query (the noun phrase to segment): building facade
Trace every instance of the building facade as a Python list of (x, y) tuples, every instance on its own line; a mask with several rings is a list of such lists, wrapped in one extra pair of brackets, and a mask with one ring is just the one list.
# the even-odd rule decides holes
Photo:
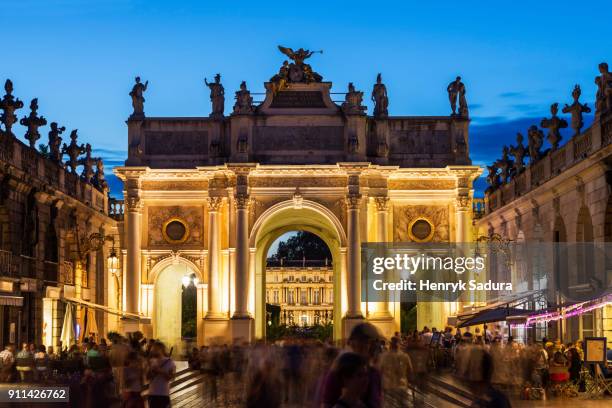
[[(480, 173), (480, 168), (471, 164), (468, 147), (468, 117), (465, 88), (459, 79), (448, 86), (454, 114), (428, 117), (388, 116), (386, 87), (379, 76), (372, 90), (375, 111), (368, 117), (362, 104), (363, 94), (350, 85), (342, 104), (331, 101), (331, 85), (303, 61), (311, 54), (280, 47), (294, 62), (284, 64), (266, 85), (265, 101), (256, 105), (244, 82), (236, 93), (232, 115), (224, 116), (225, 92), (219, 76), (208, 84), (213, 108), (210, 117), (147, 117), (144, 113), (144, 85), (138, 77), (131, 93), (134, 111), (128, 120), (128, 160), (114, 171), (124, 181), (125, 219), (118, 224), (125, 244), (122, 280), (124, 310), (143, 316), (138, 324), (126, 323), (124, 330), (139, 329), (176, 345), (180, 331), (172, 322), (180, 321), (180, 306), (176, 300), (182, 274), (195, 274), (198, 279), (198, 343), (259, 338), (265, 336), (266, 254), (273, 241), (288, 230), (312, 231), (325, 241), (332, 253), (334, 337), (340, 339), (363, 318), (375, 323), (387, 336), (399, 329), (399, 303), (393, 299), (376, 303), (362, 299), (360, 253), (363, 242), (418, 241), (470, 241), (472, 237), (472, 182)], [(419, 308), (419, 324), (442, 326), (458, 305), (429, 303)]]
[[(23, 103), (12, 95), (13, 85), (8, 79), (5, 84), (5, 95), (0, 101), (2, 129), (0, 129), (0, 344), (24, 342), (58, 346), (66, 299), (106, 304), (109, 291), (108, 283), (111, 279), (106, 260), (112, 247), (110, 238), (94, 244), (90, 238), (118, 237), (115, 221), (108, 216), (108, 192), (101, 159), (91, 156), (91, 146), (79, 144), (76, 130), (72, 132), (70, 142), (62, 144), (61, 133), (66, 129), (52, 122), (47, 147), (39, 150), (36, 143), (40, 137), (38, 128), (46, 124), (46, 120), (37, 113), (37, 98), (32, 101), (29, 114), (19, 121), (26, 129), (25, 138), (30, 144), (26, 144), (15, 137), (18, 110), (23, 108)], [(104, 333), (109, 327), (107, 314), (97, 313), (95, 317), (99, 332)], [(81, 326), (85, 309), (79, 305), (77, 311)], [(65, 154), (69, 160), (64, 163)]]
[[(551, 107), (551, 117), (543, 120), (540, 125), (547, 130), (548, 149), (542, 150), (544, 133), (536, 124), (528, 129), (528, 144), (523, 147), (521, 134), (517, 139), (517, 145), (504, 149), (502, 158), (489, 167), (488, 179), (490, 186), (486, 193), (486, 213), (477, 223), (479, 236), (499, 235), (515, 242), (587, 243), (594, 242), (605, 248), (612, 242), (612, 79), (606, 63), (599, 66), (600, 74), (595, 81), (598, 86), (595, 117), (591, 126), (583, 129), (583, 113), (591, 112), (589, 106), (579, 101), (580, 89), (577, 85), (572, 94), (573, 103), (565, 105), (563, 112), (569, 114), (567, 120), (557, 115), (557, 103)], [(538, 335), (534, 331), (530, 336), (535, 338), (545, 336), (570, 341), (590, 336), (612, 336), (612, 305), (609, 298), (598, 298), (594, 294), (594, 308), (582, 314), (547, 322)], [(592, 290), (594, 283), (609, 294), (612, 287), (611, 264), (590, 264), (581, 256), (567, 260), (571, 262), (584, 262), (568, 280), (569, 290), (583, 292)], [(521, 273), (510, 277), (518, 291), (544, 290), (549, 307), (556, 307), (563, 315), (563, 305), (570, 301), (555, 293), (558, 274), (538, 278), (531, 264)], [(568, 127), (573, 130), (573, 135), (561, 146), (559, 130)]]
[(266, 270), (266, 303), (280, 307), (279, 323), (286, 325), (297, 325), (301, 326), (324, 325), (333, 322), (333, 304), (334, 300), (333, 289), (333, 267), (327, 265), (313, 266), (272, 266), (268, 263)]

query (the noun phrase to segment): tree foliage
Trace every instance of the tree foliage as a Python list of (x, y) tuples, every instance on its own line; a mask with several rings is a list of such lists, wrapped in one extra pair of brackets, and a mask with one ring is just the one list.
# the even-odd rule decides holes
[(297, 233), (285, 241), (280, 242), (276, 253), (271, 257), (278, 260), (282, 259), (287, 260), (301, 260), (304, 258), (308, 260), (317, 260), (332, 259), (330, 250), (323, 240), (316, 235), (306, 231), (298, 231)]

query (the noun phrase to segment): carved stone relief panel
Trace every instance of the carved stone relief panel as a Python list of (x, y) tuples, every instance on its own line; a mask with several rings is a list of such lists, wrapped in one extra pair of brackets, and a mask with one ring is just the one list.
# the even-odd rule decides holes
[[(295, 177), (291, 178), (291, 186), (300, 187), (341, 187), (345, 186), (347, 181), (346, 177), (340, 177)], [(271, 177), (252, 177), (250, 180), (250, 187), (287, 187), (287, 177)]]
[(256, 126), (254, 129), (254, 140), (253, 144), (255, 152), (261, 152), (270, 150), (277, 151), (331, 150), (342, 151), (344, 148), (344, 128), (341, 126)]
[(180, 245), (199, 245), (203, 244), (203, 215), (201, 207), (193, 206), (153, 206), (148, 208), (148, 244), (151, 246), (164, 246), (170, 244), (164, 236), (164, 228), (168, 222), (174, 219), (186, 223), (188, 234)]
[(208, 154), (208, 131), (145, 131), (146, 146), (145, 153), (148, 155), (197, 155)]
[(202, 181), (198, 180), (176, 181), (169, 180), (167, 181), (159, 181), (147, 180), (142, 182), (142, 189), (146, 190), (163, 191), (179, 191), (202, 190), (208, 190), (208, 182), (204, 180)]
[(449, 241), (449, 211), (447, 206), (405, 205), (396, 205), (394, 207), (394, 241), (399, 242), (409, 242), (414, 241), (412, 238), (413, 234), (408, 230), (418, 220), (425, 220), (431, 225), (433, 232), (430, 240), (434, 242), (440, 242)]
[(437, 190), (454, 189), (456, 185), (455, 181), (450, 179), (448, 180), (440, 179), (442, 180), (414, 179), (390, 179), (388, 183), (388, 188), (391, 190)]

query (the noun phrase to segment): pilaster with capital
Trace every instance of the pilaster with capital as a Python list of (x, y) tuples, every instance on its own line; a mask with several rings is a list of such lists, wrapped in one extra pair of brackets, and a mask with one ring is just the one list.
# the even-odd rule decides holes
[(471, 207), (472, 201), (470, 195), (464, 193), (457, 196), (455, 200), (456, 231), (455, 241), (463, 243), (471, 241), (471, 234), (472, 214)]
[[(388, 241), (388, 216), (389, 198), (386, 196), (379, 196), (374, 198), (376, 209), (376, 242), (383, 243)], [(389, 301), (387, 292), (385, 292), (384, 301), (380, 302), (376, 302), (373, 315), (372, 317), (382, 319), (391, 318), (388, 301)]]
[(222, 286), (220, 269), (221, 265), (220, 260), (220, 249), (219, 212), (223, 203), (223, 197), (219, 196), (211, 196), (207, 200), (209, 220), (208, 231), (208, 269), (209, 273), (208, 296), (209, 303), (208, 308), (207, 319), (223, 318), (224, 316), (221, 310), (221, 294)]
[[(141, 229), (143, 202), (140, 196), (139, 179), (130, 179), (125, 183), (128, 186), (126, 202), (127, 210), (126, 214), (127, 218), (127, 252), (126, 257), (127, 269), (125, 273), (125, 303), (127, 312), (138, 314), (140, 309), (140, 292), (141, 270)], [(129, 331), (136, 329), (136, 327), (125, 329)]]
[(359, 220), (360, 207), (362, 198), (360, 194), (353, 193), (346, 196), (347, 218), (348, 244), (347, 269), (347, 289), (348, 307), (346, 315), (347, 318), (362, 318), (361, 305), (361, 270), (361, 244)]
[(250, 281), (249, 272), (249, 255), (250, 253), (248, 239), (249, 213), (250, 197), (245, 194), (237, 194), (234, 199), (236, 211), (236, 262), (235, 285), (235, 311), (232, 318), (249, 318), (248, 308), (249, 300), (248, 286)]

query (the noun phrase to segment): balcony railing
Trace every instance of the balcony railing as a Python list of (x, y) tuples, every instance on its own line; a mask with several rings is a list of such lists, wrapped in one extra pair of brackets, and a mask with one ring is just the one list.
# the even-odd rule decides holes
[(124, 219), (124, 215), (125, 205), (124, 200), (117, 199), (111, 198), (109, 201), (109, 216), (114, 219), (120, 221)]
[(485, 202), (483, 198), (474, 198), (472, 203), (473, 209), (473, 217), (474, 219), (478, 219), (482, 217), (485, 213)]
[(300, 260), (288, 260), (282, 259), (268, 258), (266, 264), (267, 267), (281, 267), (296, 268), (319, 267), (332, 267), (332, 261), (327, 259), (323, 260), (308, 260), (304, 259)]
[(16, 278), (18, 277), (18, 265), (19, 267), (18, 259), (9, 251), (4, 250), (0, 250), (0, 275), (7, 277)]

